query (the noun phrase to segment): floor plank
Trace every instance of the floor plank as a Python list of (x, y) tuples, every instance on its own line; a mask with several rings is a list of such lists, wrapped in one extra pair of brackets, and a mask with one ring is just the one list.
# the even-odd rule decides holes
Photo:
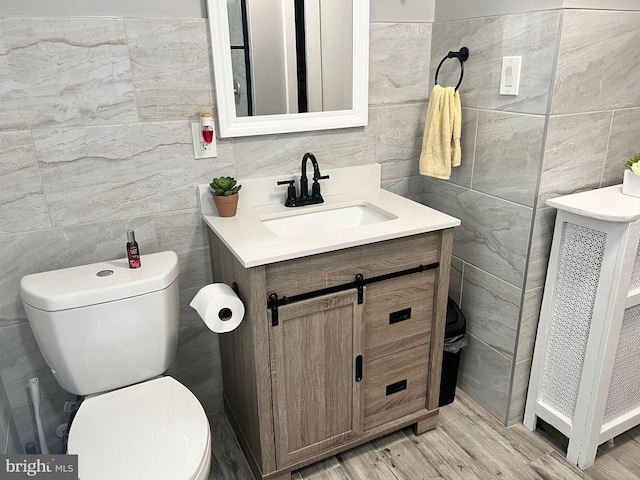
[(580, 480), (578, 479), (588, 480), (589, 478), (586, 473), (582, 472), (576, 467), (567, 462), (558, 452), (554, 451), (544, 455), (530, 464), (531, 466), (543, 480)]
[(463, 405), (461, 401), (455, 401), (450, 404), (441, 407), (438, 420), (438, 425), (443, 425), (450, 422), (467, 415), (467, 411)]
[(428, 462), (445, 478), (449, 480), (482, 480), (493, 477), (480, 464), (467, 454), (463, 448), (441, 428), (437, 428), (416, 437), (410, 430), (405, 430), (405, 434), (413, 441), (423, 454)]
[(498, 431), (509, 441), (513, 448), (519, 452), (530, 461), (534, 460), (545, 454), (550, 453), (553, 451), (558, 451), (557, 447), (553, 442), (540, 432), (531, 432), (522, 424), (517, 424), (505, 429), (500, 427)]
[(500, 478), (506, 480), (540, 480), (540, 478), (529, 465), (529, 460), (511, 445), (501, 434), (485, 423), (466, 417), (447, 424), (441, 427), (451, 438), (455, 438), (464, 451), (490, 474), (492, 478)]
[(329, 470), (341, 467), (340, 463), (335, 456), (318, 462), (298, 470), (299, 475), (304, 479), (311, 478), (318, 474), (323, 473)]
[(510, 427), (505, 427), (494, 417), (486, 410), (472, 399), (465, 393), (458, 389), (458, 395), (455, 402), (459, 402), (463, 410), (467, 412), (467, 415), (474, 419), (479, 423), (492, 428), (510, 442), (514, 449), (523, 454), (529, 461), (533, 461), (541, 456), (554, 450), (560, 452), (566, 451), (566, 444), (563, 451), (563, 447), (558, 445), (558, 441), (554, 438), (542, 431), (531, 432), (521, 424), (517, 424)]
[(313, 480), (353, 480), (342, 466), (339, 465), (338, 467), (332, 469), (326, 470), (311, 477)]
[(402, 430), (395, 432), (371, 441), (370, 444), (374, 450), (378, 451), (390, 447), (396, 443), (406, 441), (407, 437)]
[(211, 472), (209, 478), (217, 480), (225, 480), (252, 479), (252, 474), (245, 458), (236, 440), (225, 414), (221, 412), (209, 417), (211, 434), (212, 452), (212, 459)]
[(636, 427), (614, 438), (613, 445), (604, 444), (599, 447), (599, 453), (603, 453), (611, 457), (630, 471), (640, 473), (640, 443), (637, 441), (640, 437), (640, 430)]
[[(640, 477), (620, 463), (614, 458), (606, 454), (598, 455), (595, 464), (584, 471), (590, 480), (639, 480)], [(640, 452), (636, 450), (636, 455), (640, 454)], [(639, 473), (636, 469), (636, 473)]]
[[(414, 435), (412, 428), (407, 428), (304, 468), (292, 473), (292, 480), (489, 480), (640, 480), (640, 427), (636, 427), (616, 438), (612, 445), (605, 444), (600, 446), (594, 466), (582, 471), (565, 460), (566, 438), (547, 425), (542, 425), (533, 433), (520, 424), (507, 428), (459, 389), (455, 403), (443, 407), (438, 428), (418, 436)], [(224, 414), (210, 416), (213, 450), (210, 480), (252, 480), (248, 466)]]
[(371, 444), (366, 444), (338, 455), (338, 459), (345, 470), (353, 480), (398, 480), (383, 460), (382, 456), (372, 448)]
[(399, 480), (439, 480), (444, 478), (428, 461), (417, 447), (413, 441), (406, 437), (403, 441), (397, 442), (386, 447), (379, 451), (384, 462)]

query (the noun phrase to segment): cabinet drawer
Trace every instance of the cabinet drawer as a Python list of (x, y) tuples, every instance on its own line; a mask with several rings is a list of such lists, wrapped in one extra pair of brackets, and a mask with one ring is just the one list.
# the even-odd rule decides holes
[(425, 344), (401, 352), (374, 360), (365, 362), (364, 371), (364, 429), (366, 430), (411, 413), (425, 409), (429, 355), (429, 344)]
[(266, 286), (266, 294), (277, 293), (280, 297), (300, 294), (338, 285), (354, 282), (356, 274), (361, 273), (365, 279), (381, 275), (392, 273), (422, 265), (431, 264), (440, 261), (440, 246), (442, 232), (431, 232), (331, 252), (279, 262), (265, 266)]
[(429, 342), (433, 317), (433, 302), (435, 275), (435, 271), (432, 270), (371, 284), (366, 287), (365, 294), (365, 359), (371, 360)]

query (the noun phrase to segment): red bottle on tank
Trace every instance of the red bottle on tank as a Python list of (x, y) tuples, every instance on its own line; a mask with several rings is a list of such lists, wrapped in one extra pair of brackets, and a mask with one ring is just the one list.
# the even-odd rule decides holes
[(127, 235), (128, 241), (126, 246), (129, 266), (131, 268), (141, 268), (141, 263), (139, 251), (138, 244), (135, 239), (134, 231), (127, 231)]

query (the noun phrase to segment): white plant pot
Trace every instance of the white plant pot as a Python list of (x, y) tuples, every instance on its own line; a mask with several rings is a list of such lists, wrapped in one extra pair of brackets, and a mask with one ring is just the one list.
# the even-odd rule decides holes
[(637, 175), (630, 170), (626, 169), (624, 172), (623, 184), (622, 193), (631, 196), (640, 197), (640, 176)]

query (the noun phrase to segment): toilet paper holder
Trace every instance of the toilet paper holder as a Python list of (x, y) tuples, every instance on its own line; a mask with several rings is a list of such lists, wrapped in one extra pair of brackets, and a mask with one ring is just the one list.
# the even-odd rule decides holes
[(217, 333), (227, 333), (237, 328), (243, 320), (245, 313), (245, 307), (239, 295), (239, 288), (235, 281), (232, 285), (221, 283), (214, 283), (203, 286), (197, 293), (190, 303), (189, 306), (195, 310), (210, 330)]

